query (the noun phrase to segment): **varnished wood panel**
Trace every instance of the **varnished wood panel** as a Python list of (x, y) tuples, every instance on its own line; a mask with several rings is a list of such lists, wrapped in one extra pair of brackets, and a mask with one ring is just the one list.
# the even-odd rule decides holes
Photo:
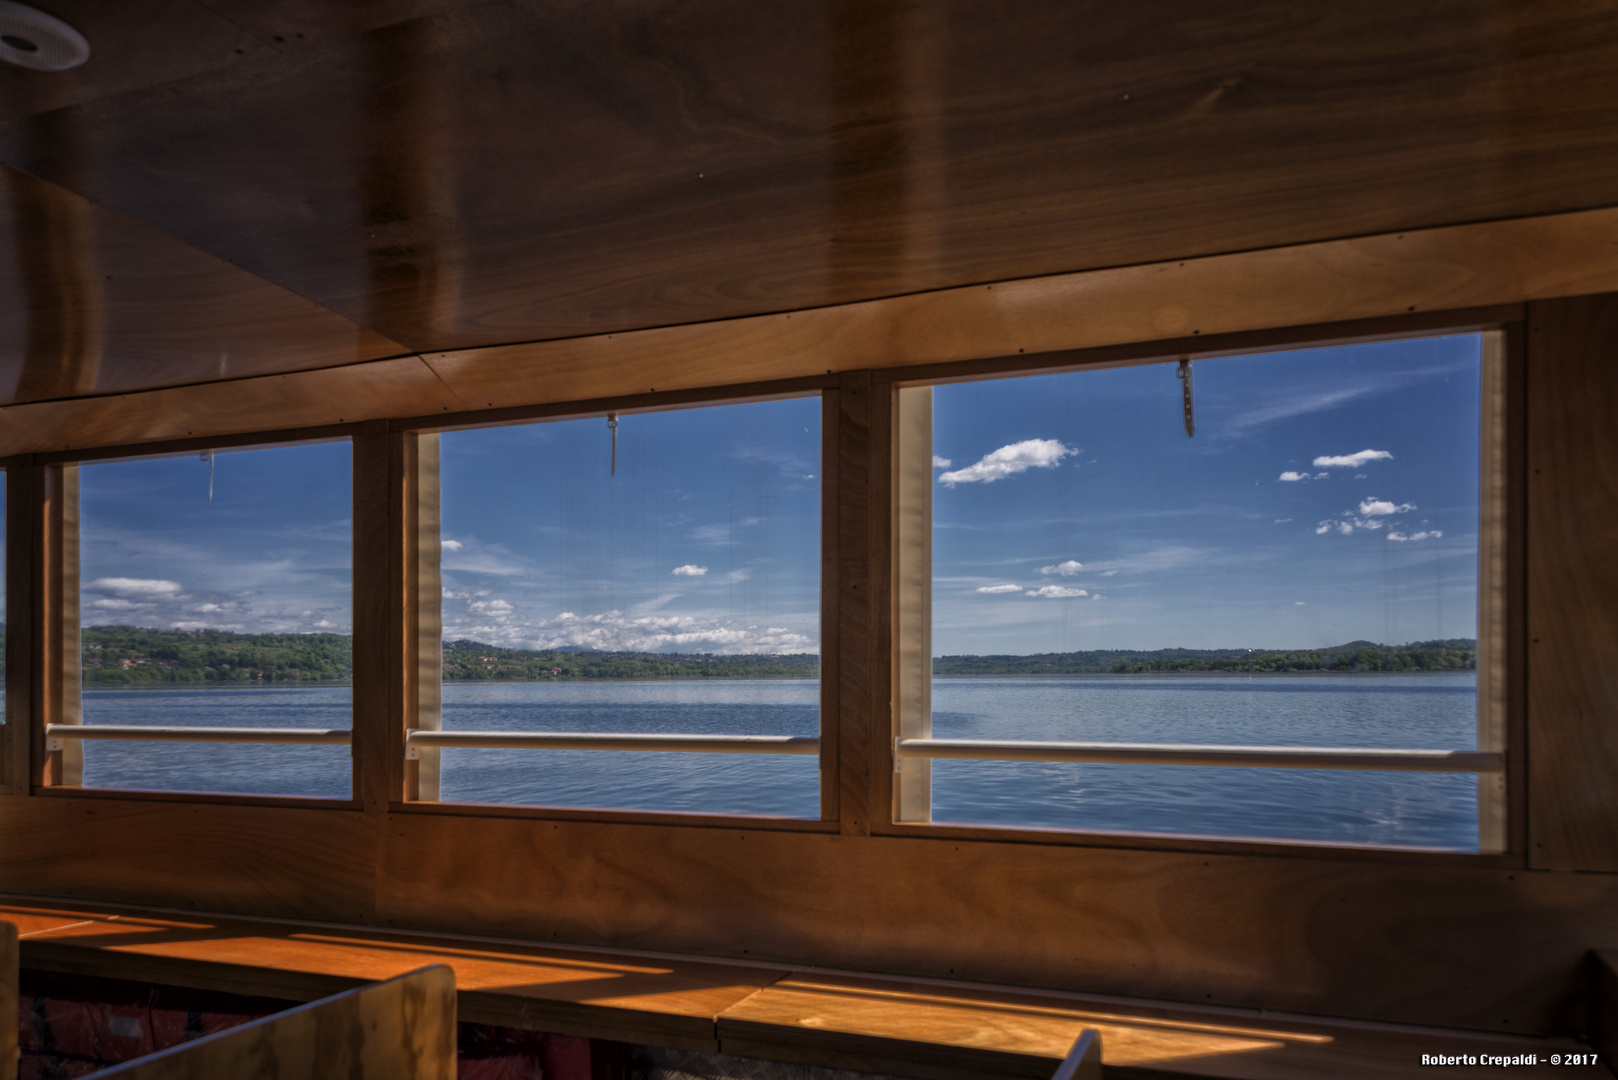
[[(9, 169), (0, 169), (0, 247), (14, 254), (0, 263), (0, 302), (9, 315), (0, 321), (0, 401), (45, 400), (343, 365), (403, 354), (409, 350), (317, 304), (63, 189)], [(70, 142), (68, 134), (50, 136)]]
[(1577, 985), (1585, 951), (1618, 940), (1618, 876), (1531, 873), (1473, 866), (1466, 859), (1358, 862), (1313, 852), (1295, 858), (1056, 847), (1032, 844), (821, 835), (510, 819), (468, 821), (424, 812), (389, 817), (379, 859), (378, 923), (842, 968), (1505, 1031), (1570, 1032), (1582, 1025)]
[(1618, 294), (1530, 304), (1527, 329), (1528, 389), (1527, 535), (1529, 839), (1532, 864), (1554, 869), (1618, 871), (1618, 815), (1614, 811), (1618, 755), (1618, 631), (1618, 439), (1618, 387), (1610, 377), (1618, 355)]
[(1295, 1016), (1174, 1007), (1136, 1001), (1039, 996), (982, 988), (825, 976), (792, 975), (740, 1002), (718, 1017), (719, 1041), (727, 1052), (950, 1080), (1011, 1076), (1050, 1077), (1083, 1031), (1099, 1033), (1102, 1062), (1111, 1070), (1156, 1070), (1147, 1074), (1259, 1080), (1290, 1080), (1302, 1076), (1355, 1079), (1427, 1076), (1422, 1054), (1538, 1055), (1587, 1049), (1572, 1043), (1339, 1022)]
[(5, 534), (6, 538), (5, 597), (7, 631), (5, 645), (6, 670), (13, 673), (4, 684), (6, 723), (0, 727), (0, 794), (19, 794), (28, 791), (31, 773), (31, 730), (34, 702), (34, 577), (37, 557), (35, 531), (38, 521), (35, 507), (42, 497), (42, 472), (29, 462), (15, 459), (7, 463), (5, 478)]
[(75, 169), (23, 119), (0, 128), (0, 158), (305, 296), (413, 349), (447, 349), (709, 321), (992, 281), (1618, 203), (1618, 14), (1600, 0), (1545, 5), (1419, 0), (1392, 8), (1282, 0), (1129, 5), (1051, 0), (987, 7), (973, 2), (634, 0), (605, 6), (403, 4), (377, 19), (366, 10), (309, 20), (308, 5), (229, 5), (264, 45), (224, 66), (176, 65), (176, 78), (46, 114), (80, 131), (91, 170)]
[[(623, 957), (558, 948), (454, 938), (368, 933), (352, 928), (128, 911), (116, 917), (40, 929), (28, 938), (23, 959), (29, 967), (239, 993), (252, 993), (307, 1000), (428, 964), (452, 967), (461, 996), (463, 1020), (554, 1032), (714, 1051), (714, 1017), (779, 978), (780, 970), (662, 957)], [(0, 918), (11, 906), (0, 900)]]
[(289, 420), (294, 428), (356, 422), (401, 414), (461, 408), (460, 403), (418, 358), (404, 358), (361, 365), (106, 397), (0, 407), (0, 431), (37, 451), (61, 451), (127, 443), (157, 442), (216, 434), (239, 434), (274, 430), (276, 417)]
[(830, 372), (1058, 352), (1164, 339), (1194, 349), (1191, 339), (1284, 326), (1307, 326), (1618, 289), (1618, 267), (1609, 254), (1618, 240), (1618, 210), (1433, 230), (997, 284), (753, 319), (351, 365), (343, 368), (97, 399), (0, 408), (0, 453), (8, 454), (374, 419), (591, 399), (823, 375)]
[(9, 1075), (16, 1071), (18, 1058), (18, 1024), (9, 1019), (18, 1016), (19, 970), (18, 947), (18, 926), (8, 921), (0, 921), (0, 1017), (8, 1018), (6, 1023), (0, 1024), (0, 1072)]
[(243, 1080), (454, 1080), (457, 1071), (455, 978), (447, 967), (432, 966), (266, 1017), (105, 1070), (103, 1075), (120, 1080), (214, 1080), (226, 1076)]
[(134, 799), (0, 796), (0, 880), (8, 890), (56, 896), (359, 921), (370, 919), (375, 885), (375, 824), (367, 816), (352, 810), (319, 810)]
[(394, 502), (391, 492), (391, 439), (385, 422), (369, 422), (353, 440), (353, 492), (352, 569), (353, 633), (352, 794), (370, 812), (380, 811), (402, 796), (402, 785), (395, 783), (395, 755), (402, 756), (402, 742), (397, 732), (404, 723), (392, 690), (395, 668), (392, 657), (398, 572), (390, 515)]

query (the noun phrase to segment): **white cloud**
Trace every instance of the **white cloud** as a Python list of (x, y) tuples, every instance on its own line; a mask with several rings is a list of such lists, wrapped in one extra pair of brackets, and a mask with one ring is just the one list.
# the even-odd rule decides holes
[(127, 610), (146, 606), (122, 599), (101, 599), (93, 602), (91, 606), (96, 609), (109, 610)]
[(175, 597), (182, 590), (182, 586), (176, 582), (158, 579), (143, 579), (116, 577), (106, 577), (90, 582), (85, 588), (91, 591), (109, 592), (127, 597), (158, 599), (167, 599)]
[(442, 551), (458, 552), (464, 549), (464, 543), (454, 540), (441, 540), (440, 544)]
[(949, 468), (952, 463), (950, 459), (944, 458), (937, 455), (933, 455), (932, 460), (932, 466), (935, 468)]
[(1043, 575), (1073, 576), (1083, 569), (1082, 564), (1075, 560), (1070, 559), (1058, 564), (1041, 567), (1038, 572)]
[(651, 651), (712, 652), (730, 654), (817, 653), (818, 643), (812, 629), (815, 615), (808, 615), (803, 628), (742, 622), (714, 616), (673, 615), (634, 616), (615, 610), (585, 617), (571, 612), (520, 627), (507, 622), (459, 623), (445, 628), (447, 639), (467, 638), (509, 647), (541, 649), (575, 646), (605, 651)]
[(1294, 606), (1306, 606), (1306, 602), (1299, 601), (1294, 603), (1293, 607)]
[(1308, 474), (1302, 473), (1295, 471), (1289, 470), (1281, 473), (1277, 479), (1281, 482), (1296, 482), (1306, 480), (1310, 478)]
[(1289, 518), (1284, 518), (1282, 519), (1275, 519), (1274, 522), (1276, 524), (1290, 523), (1293, 519)]
[(1328, 472), (1322, 472), (1315, 474), (1314, 479), (1319, 480), (1329, 479), (1330, 475)]
[(497, 618), (509, 616), (514, 609), (510, 602), (500, 599), (485, 601), (472, 601), (467, 606), (469, 611), (476, 614), (492, 616)]
[(1049, 598), (1071, 598), (1089, 596), (1087, 590), (1080, 588), (1073, 588), (1056, 585), (1048, 585), (1037, 589), (1027, 590), (1025, 595), (1034, 597)]
[(1021, 473), (1030, 468), (1054, 468), (1065, 457), (1078, 451), (1054, 439), (1029, 439), (1002, 447), (985, 456), (975, 464), (959, 470), (942, 474), (938, 479), (946, 485), (952, 487), (960, 483), (991, 482)]
[(989, 594), (1013, 593), (1022, 591), (1022, 586), (1011, 584), (1003, 584), (1001, 585), (980, 587), (976, 590), (978, 593)]
[(677, 576), (692, 576), (694, 577), (706, 575), (708, 567), (691, 564), (686, 564), (674, 568), (671, 573)]
[(1110, 577), (1115, 575), (1119, 572), (1116, 570), (1109, 570), (1101, 573), (1099, 576), (1102, 577)]
[(1386, 539), (1397, 542), (1418, 541), (1429, 539), (1442, 538), (1443, 534), (1441, 530), (1424, 530), (1408, 536), (1401, 532), (1391, 530)]
[(1325, 455), (1314, 458), (1313, 465), (1317, 468), (1344, 467), (1357, 469), (1371, 461), (1392, 459), (1393, 455), (1389, 452), (1380, 450), (1367, 449), (1352, 454), (1335, 456)]
[(1400, 513), (1405, 513), (1416, 508), (1415, 504), (1407, 503), (1396, 505), (1390, 501), (1382, 500), (1373, 497), (1360, 502), (1358, 511), (1361, 515), (1370, 516), (1385, 516)]

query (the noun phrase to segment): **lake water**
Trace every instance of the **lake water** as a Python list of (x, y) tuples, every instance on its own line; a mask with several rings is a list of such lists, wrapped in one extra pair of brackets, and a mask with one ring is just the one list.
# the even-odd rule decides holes
[[(1164, 766), (937, 761), (932, 779), (935, 822), (1477, 849), (1476, 779), (1469, 774), (1417, 774)], [(938, 678), (934, 686), (934, 735), (957, 738), (1453, 749), (1475, 749), (1475, 680), (1471, 673), (1419, 675)], [(818, 769), (814, 757), (617, 752), (445, 749), (441, 795), (447, 801), (818, 817)], [(818, 727), (818, 683), (808, 680), (453, 683), (444, 687), (444, 720), (448, 730), (547, 731), (814, 735)], [(86, 742), (87, 786), (348, 797), (350, 768), (347, 747)], [(83, 696), (85, 722), (290, 727), (348, 727), (351, 694), (347, 685), (293, 688), (89, 690)]]

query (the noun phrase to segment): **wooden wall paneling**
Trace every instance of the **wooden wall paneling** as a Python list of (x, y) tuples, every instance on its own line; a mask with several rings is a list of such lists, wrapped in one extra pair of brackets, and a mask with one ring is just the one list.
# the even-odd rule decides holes
[(1589, 959), (1589, 965), (1592, 970), (1592, 983), (1588, 1027), (1588, 1039), (1592, 1047), (1602, 1056), (1611, 1074), (1618, 1075), (1614, 1062), (1618, 1060), (1618, 950), (1594, 950)]
[(620, 11), (509, 4), (406, 8), (424, 18), (381, 26), (365, 13), (313, 19), (310, 34), (213, 69), (180, 63), (176, 78), (59, 111), (79, 129), (97, 167), (76, 176), (22, 120), (0, 129), (0, 159), (145, 223), (418, 349), (445, 349), (731, 318), (964, 284), (1611, 204), (1618, 200), (1613, 12), (1602, 0), (1474, 5), (1415, 0), (1391, 11), (1353, 6), (1323, 11), (1302, 0), (1185, 0), (1170, 7), (1091, 7), (1047, 0), (989, 9), (970, 3), (854, 5), (796, 0), (738, 10), (722, 0), (662, 1)]
[(868, 833), (876, 807), (871, 801), (871, 742), (884, 729), (872, 706), (877, 669), (873, 619), (873, 566), (868, 546), (872, 498), (873, 452), (880, 432), (875, 429), (875, 396), (868, 371), (846, 374), (836, 396), (837, 535), (833, 549), (837, 561), (836, 582), (838, 735), (837, 752), (838, 804), (842, 833), (856, 836)]
[(348, 922), (369, 922), (374, 908), (377, 816), (351, 809), (297, 808), (238, 802), (35, 795), (0, 797), (0, 882), (15, 893)]
[(432, 412), (451, 412), (465, 407), (418, 358), (411, 357), (303, 372), (215, 382), (122, 395), (0, 406), (0, 426), (6, 431), (3, 441), (31, 447), (26, 453), (57, 451), (333, 425)]
[(1609, 254), (1618, 239), (1618, 210), (1604, 210), (1321, 243), (968, 287), (775, 315), (353, 364), (345, 367), (106, 397), (0, 407), (0, 454), (14, 454), (437, 414), (728, 386), (753, 381), (821, 377), (833, 371), (903, 367), (1200, 337), (1470, 308), (1618, 288), (1618, 272)]
[(821, 395), (821, 504), (820, 709), (820, 818), (824, 821), (841, 821), (841, 638), (842, 586), (840, 576), (841, 501), (842, 413), (839, 388), (826, 388)]
[[(1479, 576), (1477, 595), (1477, 749), (1499, 753), (1520, 749), (1509, 742), (1509, 698), (1513, 672), (1509, 661), (1508, 556), (1507, 536), (1510, 446), (1507, 441), (1507, 343), (1502, 330), (1483, 334), (1481, 376), (1480, 461), (1480, 523), (1477, 550)], [(1477, 775), (1479, 851), (1494, 854), (1509, 849), (1508, 778), (1503, 773)]]
[(393, 710), (395, 661), (392, 657), (398, 591), (398, 558), (391, 525), (396, 518), (396, 495), (392, 486), (391, 440), (386, 421), (372, 421), (352, 441), (352, 606), (353, 652), (351, 740), (352, 794), (369, 812), (381, 812), (401, 794), (392, 781), (395, 774), (394, 755), (400, 740), (394, 729), (401, 726), (401, 715)]
[(9, 1020), (0, 1026), (0, 1075), (11, 1076), (18, 1068), (18, 1045), (19, 1025), (9, 1019), (18, 1016), (19, 973), (18, 927), (9, 921), (0, 921), (0, 1016)]
[[(28, 313), (0, 332), (0, 400), (39, 401), (336, 366), (409, 353), (409, 349), (281, 287), (58, 186), (0, 166), (0, 189), (10, 198), (0, 203), (0, 243), (15, 252), (15, 268), (0, 269), (0, 293), (6, 305)], [(61, 113), (32, 121), (33, 137), (61, 157), (85, 158), (82, 133)]]
[(105, 1076), (119, 1080), (212, 1080), (226, 1076), (244, 1080), (300, 1080), (343, 1077), (352, 1080), (455, 1080), (457, 1068), (456, 987), (452, 970), (444, 965), (433, 965), (383, 982), (371, 984), (263, 1018), (104, 1070)]
[(441, 729), (442, 654), (440, 495), (440, 442), (437, 433), (395, 433), (395, 467), (401, 470), (397, 515), (401, 525), (392, 538), (400, 573), (395, 584), (400, 620), (397, 648), (400, 669), (394, 681), (400, 704), (396, 715), (404, 719), (391, 725), (395, 745), (392, 751), (401, 772), (402, 786), (394, 785), (395, 796), (412, 801), (438, 800), (441, 752), (436, 748), (416, 748), (414, 759), (405, 760), (404, 728)]
[(33, 677), (38, 727), (32, 732), (34, 783), (43, 786), (75, 786), (82, 783), (84, 745), (78, 740), (61, 740), (57, 749), (50, 749), (44, 735), (44, 724), (82, 724), (79, 688), (81, 669), (79, 623), (79, 507), (77, 466), (69, 464), (43, 466), (43, 494), (36, 548), (38, 553), (34, 616), (40, 634), (35, 652), (39, 667)]
[(1527, 323), (1527, 438), (1528, 790), (1531, 865), (1556, 870), (1618, 871), (1618, 680), (1618, 563), (1618, 426), (1618, 386), (1610, 376), (1618, 356), (1618, 294), (1600, 295), (1531, 303)]
[[(893, 489), (895, 493), (893, 514), (892, 591), (893, 681), (892, 731), (896, 737), (929, 739), (932, 734), (932, 587), (933, 391), (931, 385), (894, 389)], [(898, 759), (889, 771), (895, 786), (892, 821), (930, 822), (932, 791), (930, 758)]]
[(5, 533), (6, 617), (5, 662), (8, 675), (4, 684), (6, 724), (0, 730), (0, 794), (28, 794), (33, 770), (31, 734), (36, 724), (33, 671), (35, 667), (36, 625), (34, 618), (37, 554), (35, 540), (39, 530), (43, 476), (27, 457), (7, 462), (6, 474)]
[(378, 922), (383, 925), (1042, 988), (1503, 1032), (1575, 1034), (1583, 1026), (1581, 968), (1589, 948), (1618, 948), (1618, 875), (1530, 873), (1454, 857), (1427, 863), (1339, 858), (1322, 851), (1295, 857), (1063, 847), (1028, 843), (770, 832), (745, 826), (697, 828), (506, 818), (470, 822), (446, 814), (392, 814), (382, 834)]
[(1529, 671), (1527, 581), (1528, 553), (1527, 530), (1527, 494), (1530, 463), (1527, 439), (1528, 390), (1525, 322), (1520, 318), (1505, 324), (1501, 331), (1505, 341), (1505, 380), (1506, 514), (1504, 526), (1506, 552), (1504, 652), (1508, 675), (1506, 690), (1506, 781), (1507, 851), (1526, 857), (1529, 844), (1529, 743), (1527, 713)]

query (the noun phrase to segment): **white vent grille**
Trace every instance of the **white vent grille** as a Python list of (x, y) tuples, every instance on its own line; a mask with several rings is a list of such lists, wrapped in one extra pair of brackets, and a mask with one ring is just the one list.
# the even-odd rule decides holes
[(90, 54), (89, 44), (82, 34), (58, 18), (12, 0), (0, 0), (0, 60), (35, 70), (58, 71), (73, 68), (85, 62)]

